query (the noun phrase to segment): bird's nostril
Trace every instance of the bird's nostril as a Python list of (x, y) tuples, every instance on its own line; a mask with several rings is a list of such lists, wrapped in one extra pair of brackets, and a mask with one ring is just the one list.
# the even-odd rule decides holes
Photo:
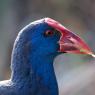
[(70, 44), (68, 43), (73, 44), (74, 44), (74, 42), (68, 38), (67, 38), (63, 40), (65, 41), (63, 42)]
[(77, 50), (77, 48), (72, 46), (73, 47), (65, 47), (64, 50), (66, 51), (70, 51)]
[(71, 44), (61, 44), (60, 47), (62, 49), (64, 49), (64, 51), (73, 51), (77, 50), (77, 47), (76, 47)]

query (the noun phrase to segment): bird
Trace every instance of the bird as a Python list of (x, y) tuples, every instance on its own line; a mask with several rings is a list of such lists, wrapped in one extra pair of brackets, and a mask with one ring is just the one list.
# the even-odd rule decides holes
[(47, 17), (41, 19), (30, 23), (23, 28), (18, 34), (16, 39), (14, 43), (11, 58), (11, 72), (12, 70), (11, 76), (9, 80), (0, 81), (0, 95), (59, 95), (59, 90), (57, 81), (56, 76), (54, 71), (53, 62), (56, 56), (57, 56), (63, 53), (63, 54), (67, 53), (82, 54), (92, 54), (91, 50), (87, 44), (78, 36), (65, 27), (57, 21), (51, 18)]

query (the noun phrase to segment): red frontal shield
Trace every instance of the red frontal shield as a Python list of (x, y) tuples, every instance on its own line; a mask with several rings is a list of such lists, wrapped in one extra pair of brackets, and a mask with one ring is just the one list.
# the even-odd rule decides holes
[(60, 49), (59, 51), (62, 52), (72, 53), (83, 54), (88, 54), (93, 55), (90, 48), (88, 46), (80, 37), (73, 33), (58, 22), (50, 18), (45, 18), (45, 22), (49, 25), (57, 30), (61, 33), (61, 36), (59, 41)]

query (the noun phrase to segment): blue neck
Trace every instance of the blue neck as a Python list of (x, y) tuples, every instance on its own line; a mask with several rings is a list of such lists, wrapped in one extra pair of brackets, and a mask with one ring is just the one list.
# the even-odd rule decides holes
[[(33, 92), (31, 93), (39, 93), (34, 95), (58, 95), (58, 87), (55, 75), (53, 66), (53, 62), (54, 58), (49, 56), (50, 57), (46, 56), (48, 57), (44, 56), (46, 57), (40, 55), (40, 57), (37, 53), (33, 53), (25, 52), (24, 48), (18, 45), (16, 45), (13, 51), (12, 66), (12, 78), (11, 76), (12, 81), (16, 83), (17, 84), (22, 85), (26, 84), (28, 88), (29, 86)], [(20, 44), (21, 46), (21, 43)], [(23, 47), (23, 44), (22, 45)]]
[[(32, 65), (31, 63), (32, 70), (31, 68), (32, 71), (30, 72), (35, 73), (33, 74), (37, 76), (36, 77), (39, 81), (39, 82), (44, 90), (44, 88), (45, 88), (50, 92), (45, 94), (48, 95), (58, 95), (58, 87), (56, 79), (54, 70), (53, 65), (53, 61), (52, 57), (50, 58), (45, 57), (43, 56), (39, 56), (39, 58), (37, 54), (37, 56), (35, 55), (36, 56), (32, 58), (34, 59), (30, 58), (33, 59), (31, 61)], [(41, 88), (40, 86), (39, 88)]]

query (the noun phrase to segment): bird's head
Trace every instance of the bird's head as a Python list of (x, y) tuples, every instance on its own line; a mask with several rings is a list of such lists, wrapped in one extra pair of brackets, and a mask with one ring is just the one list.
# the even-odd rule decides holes
[[(38, 32), (40, 33), (38, 33), (39, 35), (38, 36), (36, 35), (37, 33), (34, 33), (35, 35), (33, 39), (38, 42), (35, 43), (35, 45), (37, 45), (39, 51), (40, 51), (45, 54), (51, 54), (59, 52), (65, 53), (69, 53), (84, 54), (92, 54), (92, 53), (90, 49), (86, 43), (79, 37), (77, 35), (73, 33), (69, 30), (63, 26), (58, 22), (50, 18), (44, 18), (41, 24), (38, 25)], [(40, 22), (39, 20), (38, 22)]]
[[(41, 79), (39, 78), (41, 77), (42, 80), (40, 82), (37, 87), (38, 88), (40, 87), (39, 85), (44, 83), (45, 85), (50, 84), (51, 86), (52, 87), (48, 86), (49, 89), (46, 89), (45, 87), (45, 91), (51, 91), (51, 89), (52, 88), (54, 87), (54, 91), (53, 89), (52, 92), (57, 94), (58, 93), (57, 89), (57, 85), (53, 69), (53, 65), (51, 63), (55, 57), (57, 55), (61, 53), (69, 53), (86, 54), (92, 54), (91, 50), (89, 48), (83, 40), (69, 30), (63, 26), (58, 22), (50, 18), (43, 18), (45, 19), (38, 20), (29, 24), (20, 31), (15, 42), (12, 55), (12, 81), (17, 81), (17, 82), (24, 78), (27, 79), (28, 75), (32, 74), (31, 80), (32, 78), (36, 76), (37, 81)], [(30, 80), (30, 76), (28, 80), (31, 85)], [(35, 85), (35, 81), (31, 82)], [(45, 86), (41, 86), (43, 90)], [(21, 82), (22, 83), (26, 81)], [(27, 84), (26, 82), (25, 85)], [(23, 66), (22, 64), (23, 62)], [(31, 68), (32, 66), (32, 70)], [(40, 77), (38, 77), (39, 75)], [(52, 94), (54, 95), (56, 94)], [(49, 63), (51, 64), (48, 64)], [(20, 78), (22, 79), (19, 79)]]
[(92, 54), (91, 50), (90, 49), (86, 43), (79, 37), (66, 28), (58, 22), (50, 18), (43, 18), (45, 19), (38, 20), (32, 23), (31, 23), (28, 25), (23, 29), (22, 30), (20, 34), (23, 34), (17, 37), (21, 39), (23, 39), (24, 37), (25, 41), (24, 45), (26, 44), (27, 48), (26, 46), (25, 48), (26, 53), (28, 49), (29, 52), (33, 51), (35, 55), (36, 52), (39, 56), (45, 56), (58, 55), (60, 53), (68, 53), (85, 54)]

